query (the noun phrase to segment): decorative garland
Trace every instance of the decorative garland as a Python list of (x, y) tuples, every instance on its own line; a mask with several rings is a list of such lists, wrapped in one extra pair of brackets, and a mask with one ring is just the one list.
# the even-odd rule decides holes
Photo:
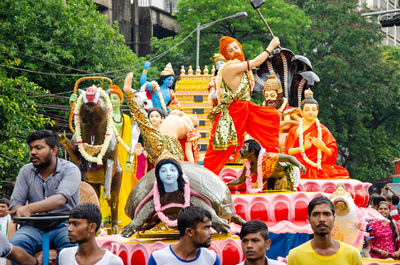
[(284, 97), (283, 100), (283, 102), (281, 106), (278, 110), (281, 114), (282, 113), (288, 102), (288, 101), (286, 97)]
[[(298, 130), (299, 140), (299, 145), (301, 149), (301, 153), (302, 157), (306, 163), (307, 162), (310, 165), (319, 169), (322, 169), (321, 165), (322, 157), (322, 151), (318, 148), (317, 155), (317, 161), (316, 163), (310, 160), (307, 156), (304, 149), (304, 145), (303, 132), (304, 132), (303, 121), (304, 118), (301, 118), (299, 124)], [(316, 117), (315, 122), (317, 127), (318, 133), (318, 139), (322, 141), (322, 130), (321, 125), (318, 119)]]
[(263, 147), (258, 155), (257, 164), (257, 182), (258, 186), (255, 190), (252, 186), (251, 177), (251, 164), (249, 160), (247, 160), (246, 165), (246, 187), (248, 192), (252, 194), (258, 193), (262, 191), (263, 187), (263, 173), (262, 168), (263, 158), (266, 151)]
[(167, 108), (164, 101), (163, 96), (161, 92), (160, 86), (159, 85), (156, 81), (152, 81), (151, 84), (152, 84), (154, 88), (155, 87), (158, 94), (158, 96), (160, 100), (161, 105), (163, 109), (166, 114), (168, 113)]
[[(161, 208), (160, 195), (158, 190), (157, 179), (154, 183), (153, 190), (154, 192), (153, 197), (155, 209), (156, 213), (160, 220), (166, 223), (168, 227), (176, 227), (177, 225), (177, 220), (172, 221), (162, 212)], [(184, 189), (184, 203), (183, 208), (190, 206), (190, 188), (189, 179), (184, 175), (183, 174), (183, 178), (185, 182)]]
[(105, 101), (107, 113), (107, 125), (104, 142), (100, 145), (101, 149), (99, 153), (96, 157), (89, 155), (86, 151), (83, 146), (83, 141), (81, 135), (81, 127), (79, 113), (80, 108), (83, 102), (83, 98), (87, 93), (82, 93), (79, 97), (77, 101), (74, 113), (75, 133), (79, 151), (81, 153), (82, 157), (91, 162), (97, 163), (98, 167), (103, 165), (102, 160), (109, 146), (113, 132), (113, 128), (116, 130), (112, 120), (113, 116), (113, 111), (110, 99), (103, 89), (97, 87), (97, 93), (100, 93), (103, 97)]

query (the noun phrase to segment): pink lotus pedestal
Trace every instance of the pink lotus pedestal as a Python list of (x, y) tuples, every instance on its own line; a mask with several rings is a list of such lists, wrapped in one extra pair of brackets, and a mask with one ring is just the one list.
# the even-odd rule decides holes
[[(146, 265), (150, 255), (154, 251), (169, 245), (170, 244), (176, 242), (176, 240), (165, 240), (159, 241), (147, 239), (128, 239), (118, 235), (111, 236), (98, 236), (96, 239), (100, 247), (107, 249), (119, 256), (123, 260), (125, 265)], [(244, 259), (241, 249), (240, 240), (237, 236), (231, 238), (217, 239), (212, 241), (211, 249), (215, 251), (219, 256), (223, 265), (237, 264)]]

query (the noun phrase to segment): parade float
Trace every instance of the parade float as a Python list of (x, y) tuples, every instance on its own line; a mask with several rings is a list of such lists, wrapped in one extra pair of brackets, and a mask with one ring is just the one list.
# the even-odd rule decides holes
[[(307, 220), (307, 205), (314, 198), (323, 194), (331, 199), (337, 209), (337, 220), (333, 233), (335, 238), (353, 245), (361, 250), (367, 220), (382, 219), (378, 212), (366, 206), (369, 200), (368, 188), (372, 185), (350, 178), (346, 170), (336, 165), (337, 148), (335, 140), (326, 127), (317, 120), (317, 113), (303, 118), (300, 111), (307, 104), (319, 105), (313, 101), (303, 102), (306, 98), (311, 101), (314, 96), (306, 97), (307, 93), (320, 78), (313, 72), (311, 62), (305, 57), (297, 55), (285, 48), (279, 48), (273, 52), (259, 68), (254, 71), (254, 91), (262, 92), (265, 99), (263, 105), (276, 108), (280, 113), (281, 125), (279, 137), (280, 153), (265, 152), (262, 148), (252, 155), (246, 156), (245, 151), (251, 151), (244, 139), (238, 139), (238, 146), (218, 176), (201, 165), (209, 143), (211, 123), (207, 116), (215, 105), (214, 86), (219, 83), (216, 74), (219, 61), (224, 61), (217, 55), (212, 70), (182, 66), (175, 90), (171, 91), (174, 75), (172, 65), (168, 64), (160, 75), (166, 83), (147, 82), (147, 74), (150, 64), (146, 64), (141, 79), (142, 91), (134, 92), (126, 83), (124, 89), (132, 117), (138, 126), (149, 161), (155, 168), (139, 179), (126, 200), (125, 212), (132, 221), (117, 233), (115, 218), (118, 205), (112, 202), (112, 229), (102, 231), (96, 240), (101, 247), (108, 249), (121, 258), (125, 264), (145, 265), (152, 252), (177, 241), (176, 218), (179, 209), (190, 204), (202, 206), (212, 213), (213, 227), (216, 231), (211, 247), (219, 256), (223, 265), (237, 264), (244, 259), (238, 234), (242, 222), (254, 219), (263, 220), (268, 226), (272, 245), (267, 254), (269, 258), (285, 259), (289, 250), (309, 240), (313, 232)], [(101, 172), (95, 183), (104, 185), (104, 198), (118, 200), (111, 193), (119, 188), (111, 185), (111, 180), (120, 183), (120, 175), (114, 180), (115, 166), (120, 173), (118, 159), (109, 165), (112, 159), (108, 151), (116, 152), (113, 148), (118, 140), (131, 157), (128, 163), (132, 169), (136, 166), (132, 147), (125, 143), (111, 121), (112, 109), (104, 89), (90, 86), (87, 91), (82, 91), (77, 101), (78, 107), (91, 101), (95, 105), (100, 95), (105, 99), (103, 106), (107, 123), (98, 137), (99, 143), (80, 135), (81, 124), (75, 121), (77, 135), (65, 145), (69, 153), (82, 167), (83, 174), (90, 176), (91, 164), (85, 164), (84, 160), (106, 166)], [(165, 121), (168, 126), (153, 127), (142, 109), (136, 94), (145, 90), (149, 91), (151, 98), (157, 98), (156, 104), (172, 114)], [(175, 192), (162, 191), (162, 185), (157, 175), (157, 164), (165, 160), (174, 163), (183, 173), (180, 186)], [(183, 162), (186, 152), (180, 140), (191, 138), (194, 128), (198, 136), (195, 140), (200, 165), (189, 162)], [(396, 263), (396, 261), (364, 259), (363, 264)], [(85, 114), (77, 110), (74, 114), (76, 120)], [(187, 117), (197, 114), (198, 122)], [(183, 113), (176, 115), (173, 105)], [(131, 82), (132, 74), (128, 74), (127, 79)]]
[[(231, 201), (238, 216), (245, 220), (260, 219), (268, 225), (272, 242), (272, 246), (267, 255), (272, 258), (285, 257), (290, 249), (309, 240), (312, 231), (307, 221), (307, 206), (310, 200), (322, 194), (329, 197), (339, 190), (344, 189), (348, 200), (351, 196), (352, 210), (357, 212), (355, 216), (360, 224), (365, 224), (365, 220), (379, 218), (379, 214), (374, 210), (365, 207), (368, 203), (369, 198), (368, 189), (371, 184), (361, 182), (355, 179), (343, 179), (300, 179), (297, 184), (296, 191), (272, 190), (262, 191), (258, 193), (248, 193), (246, 184), (230, 187)], [(146, 264), (149, 257), (152, 252), (176, 241), (178, 237), (177, 231), (169, 228), (165, 223), (159, 223), (153, 228), (142, 231), (138, 231), (128, 238), (120, 234), (108, 235), (105, 230), (96, 238), (101, 247), (108, 249), (122, 258), (125, 264)], [(187, 71), (182, 67), (179, 80), (176, 86), (176, 94), (184, 111), (188, 114), (196, 113), (199, 119), (199, 125), (198, 130), (203, 137), (199, 140), (200, 157), (207, 147), (210, 124), (206, 117), (211, 108), (207, 101), (208, 93), (207, 88), (213, 73), (213, 68), (209, 74), (208, 69), (193, 71), (190, 66)], [(222, 264), (236, 264), (244, 259), (239, 238), (236, 234), (240, 231), (240, 226), (231, 221), (229, 233), (216, 233), (213, 240), (211, 247), (220, 256)], [(237, 163), (228, 163), (218, 177), (226, 183), (239, 178), (246, 166), (246, 160), (242, 159), (234, 161), (232, 156), (231, 162)], [(154, 170), (149, 173), (150, 181), (140, 180), (136, 189), (142, 191), (143, 195), (135, 201), (145, 200), (154, 183)], [(354, 245), (360, 245), (360, 230), (362, 226), (353, 234), (356, 239)], [(377, 264), (378, 260), (364, 259), (364, 264)], [(183, 168), (190, 168), (194, 167), (187, 162), (183, 162)], [(207, 170), (200, 166), (196, 166), (196, 171), (201, 172)], [(210, 200), (211, 193), (205, 193), (205, 200)], [(343, 232), (336, 230), (339, 239)], [(201, 189), (196, 188), (197, 193), (204, 193)], [(223, 184), (217, 180), (217, 186)], [(219, 199), (226, 201), (226, 199), (217, 198), (214, 203)], [(214, 186), (209, 182), (206, 186)], [(344, 185), (338, 190), (338, 185)], [(130, 196), (136, 196), (134, 191)], [(222, 213), (217, 210), (217, 215)], [(257, 179), (253, 179), (254, 184)], [(215, 190), (214, 194), (218, 194)]]

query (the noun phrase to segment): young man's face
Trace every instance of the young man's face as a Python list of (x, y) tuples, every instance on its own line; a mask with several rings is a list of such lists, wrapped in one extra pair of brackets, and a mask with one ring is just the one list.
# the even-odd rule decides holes
[(241, 240), (242, 249), (245, 257), (246, 257), (246, 260), (253, 261), (259, 260), (261, 259), (265, 259), (265, 254), (267, 250), (269, 250), (271, 244), (271, 240), (270, 239), (266, 240), (264, 240), (264, 238), (259, 231), (255, 233), (250, 233), (243, 237)]
[(197, 248), (204, 247), (208, 248), (211, 244), (213, 233), (212, 228), (212, 224), (208, 217), (204, 217), (203, 222), (201, 222), (197, 223), (196, 228), (191, 230), (193, 230), (193, 234), (190, 230), (189, 236), (192, 240), (192, 241)]
[(87, 219), (86, 219), (69, 218), (68, 237), (71, 243), (81, 243), (85, 242), (89, 239), (91, 234), (93, 231), (93, 224), (95, 228), (96, 226), (97, 225), (93, 223), (89, 224)]
[(8, 205), (3, 203), (0, 203), (0, 217), (5, 217), (8, 213)]
[(35, 140), (30, 143), (30, 153), (29, 151), (30, 160), (35, 167), (40, 168), (45, 168), (51, 164), (51, 160), (53, 156), (56, 156), (57, 152), (57, 147), (53, 148), (52, 148), (48, 145), (47, 144), (44, 138), (42, 139)]
[(327, 204), (319, 204), (314, 207), (314, 208), (308, 218), (310, 224), (312, 228), (312, 229), (316, 235), (323, 236), (329, 234), (330, 234), (331, 230), (332, 230), (335, 218), (329, 205)]

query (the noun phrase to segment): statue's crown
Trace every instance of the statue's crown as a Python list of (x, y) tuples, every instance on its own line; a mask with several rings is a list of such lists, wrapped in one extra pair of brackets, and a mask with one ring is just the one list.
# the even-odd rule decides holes
[(269, 75), (267, 81), (265, 82), (263, 90), (266, 91), (277, 91), (277, 93), (282, 93), (283, 91), (281, 86), (279, 80), (277, 80), (274, 74), (270, 74), (272, 75)]
[(174, 75), (174, 73), (171, 63), (168, 63), (165, 67), (163, 71), (161, 72), (161, 76), (165, 76)]
[(155, 165), (159, 163), (161, 161), (167, 159), (176, 161), (181, 167), (181, 161), (177, 159), (177, 157), (172, 154), (167, 150), (164, 150), (158, 158), (155, 163)]
[(309, 97), (313, 97), (313, 93), (309, 87), (304, 93), (305, 98)]

